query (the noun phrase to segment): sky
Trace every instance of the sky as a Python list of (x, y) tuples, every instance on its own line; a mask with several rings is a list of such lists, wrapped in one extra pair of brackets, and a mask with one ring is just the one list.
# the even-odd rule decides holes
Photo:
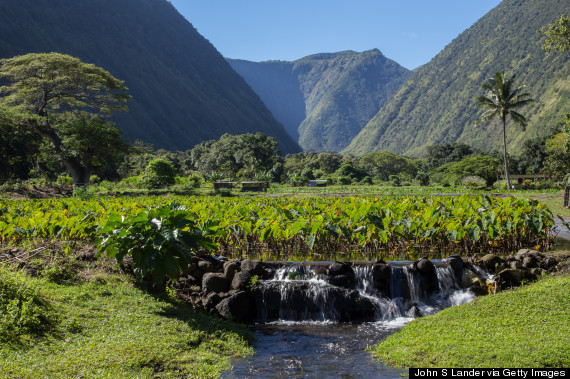
[(224, 57), (254, 61), (280, 60), (292, 61), (311, 54), (352, 50), (359, 52), (377, 48), (387, 57), (410, 70), (428, 62), (456, 37), (502, 1), (498, 0), (169, 0), (178, 10)]

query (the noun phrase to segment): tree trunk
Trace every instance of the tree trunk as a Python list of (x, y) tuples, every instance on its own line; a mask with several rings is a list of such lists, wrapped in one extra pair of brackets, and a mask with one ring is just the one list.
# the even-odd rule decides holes
[[(74, 157), (68, 157), (66, 158), (60, 158), (63, 164), (72, 178), (74, 187), (88, 185), (90, 178), (90, 169), (82, 165), (80, 160)], [(62, 152), (62, 141), (53, 128), (52, 129), (47, 120), (45, 120), (39, 123), (34, 123), (34, 125), (28, 125), (28, 129), (36, 133), (49, 140), (53, 147), (55, 152), (61, 154)]]
[(511, 190), (512, 188), (510, 180), (508, 165), (507, 153), (506, 138), (506, 117), (504, 114), (502, 118), (503, 132), (503, 144), (504, 162), (505, 176), (507, 184), (507, 190)]
[(66, 168), (73, 180), (73, 187), (79, 187), (84, 186), (89, 184), (90, 176), (90, 170), (82, 165), (77, 159), (71, 158), (62, 158), (62, 163)]

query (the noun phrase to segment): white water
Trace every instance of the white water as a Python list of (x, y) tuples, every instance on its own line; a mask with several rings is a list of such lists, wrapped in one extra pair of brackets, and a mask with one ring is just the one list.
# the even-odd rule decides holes
[[(373, 287), (372, 265), (354, 265), (355, 281), (355, 289), (361, 297), (370, 301), (375, 309), (373, 320), (383, 327), (388, 326), (392, 323), (398, 327), (419, 315), (424, 316), (433, 314), (445, 308), (471, 302), (476, 296), (468, 290), (461, 288), (451, 267), (445, 265), (436, 268), (437, 280), (439, 289), (427, 295), (425, 290), (421, 288), (421, 275), (409, 266), (392, 266), (390, 281), (390, 297), (384, 296)], [(279, 307), (279, 322), (329, 322), (339, 320), (340, 316), (333, 304), (329, 300), (329, 292), (332, 287), (326, 280), (326, 275), (316, 275), (311, 266), (300, 264), (295, 264), (278, 269), (273, 280), (266, 281), (267, 284), (278, 285), (282, 304), (288, 304), (293, 291), (298, 290), (300, 284), (306, 286), (303, 301), (307, 302), (304, 309), (292, 309), (286, 305)], [(268, 320), (267, 313), (260, 311), (260, 321)], [(486, 278), (488, 274), (482, 271), (478, 275)]]

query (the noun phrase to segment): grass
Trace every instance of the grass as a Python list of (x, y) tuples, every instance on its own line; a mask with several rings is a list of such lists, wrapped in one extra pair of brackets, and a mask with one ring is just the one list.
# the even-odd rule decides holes
[(415, 320), (398, 332), (376, 346), (374, 353), (378, 359), (397, 367), (570, 367), (570, 276), (546, 277), (534, 284), (514, 290), (479, 298), (472, 303), (457, 307), (449, 308), (431, 316)]
[(3, 268), (0, 278), (17, 277), (16, 282), (26, 287), (40, 299), (40, 315), (44, 321), (44, 328), (17, 330), (7, 337), (0, 335), (0, 378), (24, 378), (39, 377), (62, 378), (76, 377), (89, 378), (117, 378), (218, 377), (224, 371), (230, 369), (231, 359), (252, 354), (253, 350), (247, 343), (248, 333), (242, 327), (193, 310), (189, 306), (166, 295), (157, 297), (136, 287), (129, 277), (113, 274), (97, 275), (95, 280), (71, 284), (58, 284), (45, 278), (32, 277)]

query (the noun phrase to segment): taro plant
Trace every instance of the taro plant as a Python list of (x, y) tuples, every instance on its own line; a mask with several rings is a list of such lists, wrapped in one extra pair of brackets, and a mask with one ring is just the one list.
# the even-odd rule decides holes
[(174, 281), (178, 280), (181, 275), (187, 272), (191, 257), (199, 248), (213, 249), (215, 246), (202, 230), (197, 227), (186, 206), (174, 203), (170, 205), (152, 208), (144, 208), (133, 214), (122, 216), (113, 214), (106, 223), (100, 227), (96, 243), (99, 247), (99, 254), (105, 252), (107, 256), (117, 259), (117, 264), (121, 264), (125, 256), (131, 256), (135, 275), (140, 280), (150, 275), (156, 285), (163, 283), (166, 277)]

